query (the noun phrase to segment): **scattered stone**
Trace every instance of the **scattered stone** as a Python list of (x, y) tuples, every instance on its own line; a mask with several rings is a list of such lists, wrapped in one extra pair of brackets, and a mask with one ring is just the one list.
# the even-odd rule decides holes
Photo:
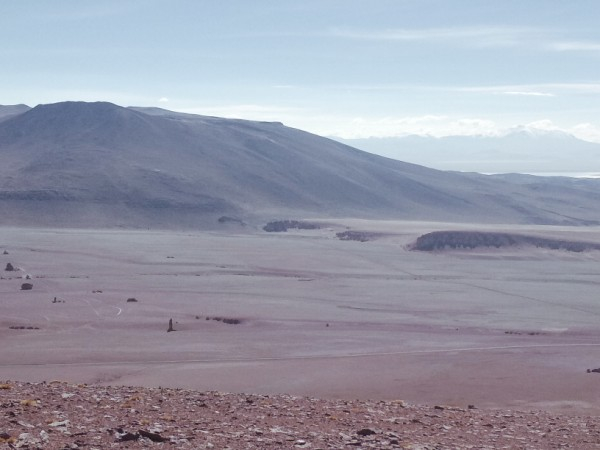
[(6, 266), (5, 271), (15, 271), (15, 269), (13, 265), (9, 262)]
[(3, 254), (6, 255), (8, 255), (10, 253), (6, 250), (4, 250)]
[(170, 319), (169, 320), (169, 324), (167, 332), (171, 332), (176, 330), (173, 327), (173, 322), (172, 318)]
[(135, 298), (128, 298), (126, 302), (129, 303), (137, 302), (139, 301)]
[(49, 435), (45, 430), (41, 430), (40, 433), (40, 440), (44, 443), (48, 443), (50, 439)]
[[(195, 449), (210, 448), (248, 449), (333, 448), (367, 448), (384, 450), (398, 448), (429, 450), (447, 448), (467, 449), (520, 448), (562, 448), (585, 449), (597, 448), (600, 417), (596, 415), (578, 416), (536, 411), (469, 410), (445, 405), (443, 412), (433, 406), (418, 406), (396, 401), (330, 400), (284, 395), (252, 395), (215, 392), (201, 392), (179, 389), (116, 386), (74, 385), (63, 382), (32, 383), (2, 382), (13, 387), (1, 397), (0, 410), (0, 448), (58, 449), (159, 448)], [(25, 406), (18, 399), (33, 399), (40, 407)], [(74, 395), (65, 399), (66, 393)]]
[(371, 435), (376, 434), (376, 432), (368, 428), (364, 428), (357, 431), (357, 434), (360, 436), (367, 436)]
[[(242, 323), (242, 319), (232, 318), (217, 317), (219, 316), (210, 318), (210, 320), (221, 322), (226, 324), (235, 325)], [(209, 320), (209, 317), (207, 317), (206, 320)]]
[(33, 288), (33, 284), (29, 283), (23, 283), (21, 286), (21, 290), (31, 290)]
[(70, 422), (69, 420), (65, 420), (61, 421), (58, 421), (48, 424), (49, 427), (65, 427), (69, 426)]
[(131, 433), (127, 432), (127, 433), (117, 435), (117, 441), (123, 442), (130, 441), (135, 441), (139, 439), (140, 435), (135, 433)]
[(165, 442), (169, 441), (169, 439), (161, 436), (160, 434), (147, 431), (143, 430), (139, 430), (138, 432), (141, 437), (144, 437), (149, 439), (154, 442)]

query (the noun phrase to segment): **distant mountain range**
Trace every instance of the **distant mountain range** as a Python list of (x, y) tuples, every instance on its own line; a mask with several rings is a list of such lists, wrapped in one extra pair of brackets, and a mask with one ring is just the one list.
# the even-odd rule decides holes
[(346, 144), (367, 151), (395, 159), (404, 160), (442, 170), (467, 171), (486, 173), (518, 173), (549, 174), (568, 173), (577, 174), (582, 173), (600, 175), (600, 144), (584, 141), (564, 132), (539, 130), (523, 127), (518, 127), (501, 136), (451, 136), (439, 138), (413, 135), (401, 137), (354, 139), (334, 138)]
[(576, 224), (600, 224), (600, 180), (519, 176), (505, 177), (445, 172), (374, 155), (334, 141), (276, 123), (258, 122), (183, 114), (155, 108), (125, 108), (109, 103), (62, 102), (30, 108), (19, 106), (0, 108), (0, 224), (39, 226), (200, 228), (216, 226), (219, 217), (227, 216), (248, 221), (316, 216), (501, 223)]

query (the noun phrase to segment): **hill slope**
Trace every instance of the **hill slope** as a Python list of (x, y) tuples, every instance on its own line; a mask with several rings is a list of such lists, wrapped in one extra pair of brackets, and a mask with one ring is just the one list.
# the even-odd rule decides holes
[(256, 122), (181, 114), (153, 108), (124, 108), (108, 103), (65, 102), (38, 106), (0, 122), (0, 223), (72, 226), (127, 226), (194, 227), (214, 223), (219, 216), (266, 217), (309, 215), (523, 223), (572, 224), (599, 223), (600, 199), (596, 180), (561, 179), (559, 186), (554, 179), (535, 178), (528, 182), (439, 171), (373, 155), (321, 137), (275, 123)]

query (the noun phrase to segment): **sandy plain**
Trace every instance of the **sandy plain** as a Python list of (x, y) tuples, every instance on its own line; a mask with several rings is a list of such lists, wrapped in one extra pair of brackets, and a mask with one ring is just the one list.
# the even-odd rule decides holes
[[(185, 232), (0, 228), (0, 269), (10, 262), (20, 270), (0, 273), (0, 379), (29, 381), (58, 380), (101, 384), (176, 387), (201, 390), (271, 394), (279, 393), (326, 398), (406, 400), (412, 403), (518, 409), (544, 409), (576, 414), (600, 414), (600, 374), (585, 371), (600, 366), (600, 251), (578, 253), (531, 248), (517, 248), (429, 253), (409, 251), (406, 246), (427, 231), (457, 229), (511, 231), (600, 243), (600, 229), (338, 220), (315, 230), (268, 233), (255, 229), (233, 229), (226, 232)], [(341, 241), (335, 233), (349, 229), (377, 233), (369, 242)], [(28, 274), (33, 290), (19, 290)], [(229, 324), (213, 318), (239, 319), (240, 324)], [(176, 331), (167, 334), (168, 319), (172, 318)]]

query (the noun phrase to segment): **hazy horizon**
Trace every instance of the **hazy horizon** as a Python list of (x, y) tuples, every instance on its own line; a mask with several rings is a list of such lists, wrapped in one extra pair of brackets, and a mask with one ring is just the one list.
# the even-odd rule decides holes
[(0, 38), (12, 45), (1, 50), (5, 69), (0, 76), (4, 90), (0, 104), (40, 104), (67, 100), (108, 101), (122, 105), (163, 107), (175, 111), (258, 120), (274, 120), (321, 135), (348, 138), (413, 134), (438, 136), (457, 135), (491, 135), (516, 126), (565, 131), (585, 140), (600, 142), (598, 59), (600, 38), (597, 22), (600, 8), (595, 1), (581, 0), (566, 3), (554, 0), (489, 2), (426, 0), (421, 2), (382, 0), (366, 3), (358, 1), (248, 2), (233, 0), (224, 2), (182, 1), (174, 4), (156, 0), (106, 0), (98, 2), (14, 2), (3, 5), (0, 21)]

